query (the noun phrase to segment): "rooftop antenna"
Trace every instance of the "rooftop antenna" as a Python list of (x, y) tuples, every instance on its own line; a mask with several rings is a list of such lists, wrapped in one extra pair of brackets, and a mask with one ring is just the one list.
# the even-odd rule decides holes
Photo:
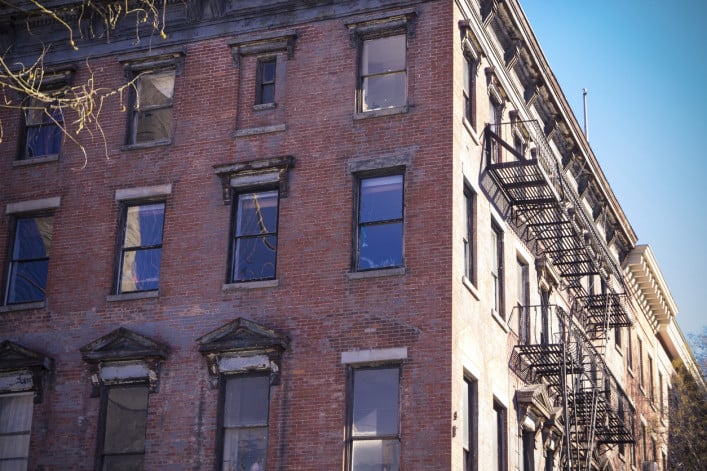
[(586, 88), (582, 88), (583, 96), (583, 100), (584, 122), (584, 131), (585, 137), (588, 141), (589, 140), (588, 133), (588, 129), (587, 108), (587, 94), (588, 92)]

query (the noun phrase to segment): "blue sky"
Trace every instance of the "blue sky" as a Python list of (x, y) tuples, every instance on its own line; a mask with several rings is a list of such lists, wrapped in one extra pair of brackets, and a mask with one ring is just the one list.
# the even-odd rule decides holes
[(588, 131), (590, 144), (641, 244), (650, 244), (678, 307), (678, 323), (685, 333), (698, 332), (707, 324), (707, 305), (704, 301), (707, 279), (707, 170), (707, 2), (703, 0), (520, 0), (522, 6), (552, 69), (582, 125), (582, 89), (587, 87)]

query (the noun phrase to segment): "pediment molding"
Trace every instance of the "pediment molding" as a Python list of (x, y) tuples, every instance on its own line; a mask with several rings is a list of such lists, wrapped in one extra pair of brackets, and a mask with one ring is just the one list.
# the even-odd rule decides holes
[(34, 403), (42, 403), (47, 376), (53, 368), (53, 359), (40, 352), (32, 350), (12, 341), (6, 340), (0, 343), (0, 392), (34, 391)]

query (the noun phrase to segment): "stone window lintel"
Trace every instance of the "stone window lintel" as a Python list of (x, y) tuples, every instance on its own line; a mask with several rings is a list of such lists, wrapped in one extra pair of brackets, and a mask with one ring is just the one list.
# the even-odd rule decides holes
[(293, 156), (288, 155), (279, 157), (220, 165), (213, 166), (216, 174), (221, 180), (222, 185), (224, 206), (231, 204), (231, 189), (234, 183), (238, 186), (244, 186), (238, 183), (239, 178), (242, 182), (247, 179), (249, 183), (253, 184), (277, 182), (279, 187), (279, 194), (282, 199), (288, 197), (288, 170), (295, 167), (295, 160)]
[(414, 37), (417, 15), (417, 11), (413, 9), (409, 9), (393, 14), (387, 13), (376, 15), (369, 15), (357, 18), (353, 21), (345, 23), (349, 30), (351, 47), (358, 47), (360, 40), (368, 38), (399, 33), (406, 33), (409, 37)]
[(240, 39), (236, 38), (226, 43), (231, 49), (233, 60), (233, 64), (236, 69), (240, 66), (240, 60), (242, 56), (272, 54), (286, 52), (288, 60), (293, 59), (295, 44), (298, 35), (297, 31), (292, 30), (290, 31), (264, 34), (260, 36), (254, 37), (250, 35), (245, 39)]
[(184, 59), (187, 50), (183, 47), (172, 48), (155, 51), (147, 51), (132, 53), (119, 57), (118, 61), (123, 65), (127, 81), (133, 78), (139, 73), (165, 69), (174, 68), (177, 76), (181, 75), (183, 69)]

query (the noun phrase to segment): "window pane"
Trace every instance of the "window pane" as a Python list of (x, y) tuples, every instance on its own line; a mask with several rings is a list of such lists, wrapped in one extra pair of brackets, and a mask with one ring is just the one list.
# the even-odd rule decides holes
[(362, 86), (363, 88), (363, 111), (402, 106), (406, 105), (406, 71), (382, 75), (373, 76), (364, 78)]
[(12, 263), (8, 289), (8, 304), (40, 301), (44, 299), (48, 273), (48, 260), (41, 260), (30, 262), (16, 262)]
[(366, 222), (390, 220), (402, 218), (403, 203), (403, 175), (392, 175), (383, 177), (369, 178), (361, 180), (361, 194), (360, 199), (359, 222)]
[(32, 259), (49, 257), (52, 239), (53, 219), (52, 215), (44, 217), (35, 217), (21, 218), (17, 220), (15, 240), (13, 248), (13, 259), (17, 260), (24, 259)]
[(272, 61), (262, 62), (261, 77), (262, 83), (271, 83), (275, 81), (276, 64), (275, 60), (270, 60)]
[(398, 471), (400, 468), (400, 445), (398, 440), (364, 440), (353, 443), (352, 471)]
[(228, 379), (226, 387), (226, 393), (224, 407), (224, 427), (230, 427), (252, 425), (267, 425), (268, 420), (269, 376), (240, 376)]
[(163, 235), (164, 213), (164, 203), (135, 206), (131, 206), (127, 208), (124, 248), (131, 248), (144, 246), (161, 245)]
[(277, 222), (278, 198), (278, 190), (246, 194), (238, 195), (237, 219), (236, 236), (266, 234), (272, 234), (276, 232)]
[(105, 456), (103, 463), (103, 471), (142, 471), (144, 467), (143, 462), (143, 454), (135, 454), (131, 455)]
[(147, 142), (169, 139), (171, 135), (172, 125), (172, 108), (170, 107), (138, 112), (137, 118), (136, 143)]
[(234, 279), (241, 281), (247, 280), (270, 279), (275, 277), (275, 272), (277, 236), (267, 236), (265, 237), (243, 238), (237, 239), (236, 243), (235, 266), (235, 272)]
[(142, 75), (137, 82), (137, 98), (136, 109), (142, 109), (150, 106), (161, 105), (168, 105), (172, 103), (174, 85), (175, 73), (174, 69), (160, 72)]
[(390, 368), (386, 369), (370, 369), (354, 370), (354, 399), (352, 432), (354, 437), (368, 436), (395, 435), (398, 431), (398, 399), (399, 393), (398, 388), (399, 372), (398, 368)]
[(1, 395), (0, 401), (0, 470), (22, 471), (26, 470), (29, 447), (33, 407), (33, 393), (23, 393), (23, 394)]
[(55, 124), (50, 123), (38, 126), (28, 127), (26, 139), (26, 157), (30, 158), (33, 157), (58, 154), (61, 148), (62, 134), (61, 128)]
[[(122, 453), (135, 453), (140, 454), (144, 451), (148, 397), (148, 391), (146, 387), (137, 387), (112, 388), (108, 390), (105, 437), (103, 449), (105, 454)], [(122, 468), (109, 468), (113, 469), (124, 469)]]
[(237, 429), (233, 429), (225, 430), (223, 468), (224, 471), (266, 471), (267, 445), (267, 427), (257, 427), (259, 428)]
[(402, 222), (393, 222), (395, 223), (361, 226), (359, 236), (359, 269), (367, 269), (402, 266), (402, 252), (403, 226)]
[(406, 56), (406, 39), (405, 35), (399, 35), (382, 38), (367, 40), (363, 42), (362, 73), (364, 76), (389, 72), (405, 70), (406, 66), (405, 62)]
[(127, 251), (123, 252), (123, 259), (120, 286), (120, 292), (155, 290), (159, 288), (159, 281), (161, 257), (161, 248), (143, 250)]

